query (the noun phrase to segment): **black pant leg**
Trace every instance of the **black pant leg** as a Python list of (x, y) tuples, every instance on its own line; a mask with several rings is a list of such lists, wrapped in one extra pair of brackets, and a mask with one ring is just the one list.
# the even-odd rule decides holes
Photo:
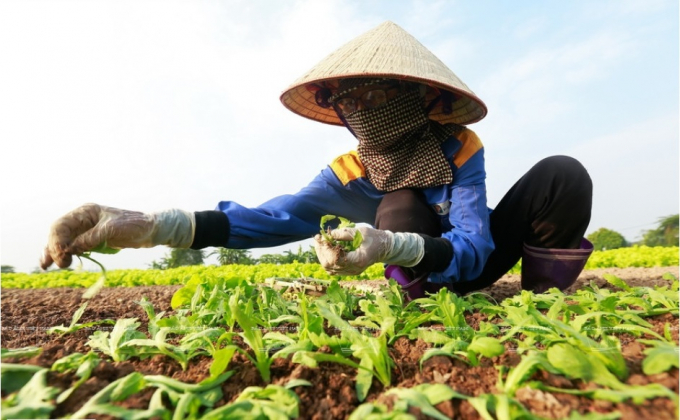
[(544, 248), (577, 249), (590, 221), (592, 202), (592, 182), (585, 168), (575, 159), (565, 156), (554, 156), (542, 160), (529, 170), (505, 195), (490, 215), (491, 232), (495, 245), (495, 249), (490, 256), (480, 276), (474, 280), (455, 283), (452, 287), (455, 292), (463, 294), (489, 286), (510, 270), (521, 258), (523, 244)]
[(393, 232), (408, 232), (425, 234), (434, 237), (442, 236), (441, 223), (437, 215), (432, 208), (426, 201), (422, 191), (411, 189), (402, 189), (391, 192), (385, 194), (377, 209), (375, 222), (374, 226), (378, 229), (385, 230), (389, 230)]

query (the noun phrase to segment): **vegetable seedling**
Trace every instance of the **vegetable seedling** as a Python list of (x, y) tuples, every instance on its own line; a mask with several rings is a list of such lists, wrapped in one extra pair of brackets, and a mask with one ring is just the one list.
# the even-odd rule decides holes
[(50, 401), (59, 393), (59, 389), (47, 385), (47, 377), (48, 369), (43, 368), (33, 375), (29, 381), (15, 394), (11, 395), (2, 401), (2, 419), (21, 418), (48, 418), (55, 407)]
[(47, 330), (48, 335), (49, 334), (57, 333), (62, 335), (69, 334), (73, 333), (77, 331), (99, 325), (105, 324), (110, 325), (114, 325), (115, 321), (108, 319), (96, 321), (89, 322), (80, 324), (78, 322), (83, 314), (87, 306), (87, 302), (84, 302), (75, 312), (72, 317), (71, 323), (67, 328), (62, 325), (52, 327)]
[(347, 219), (339, 216), (331, 215), (326, 215), (321, 218), (320, 225), (320, 234), (332, 247), (345, 252), (350, 252), (355, 250), (360, 247), (360, 246), (363, 241), (363, 235), (357, 230), (352, 241), (343, 241), (334, 239), (331, 234), (332, 229), (326, 226), (327, 223), (337, 218), (340, 222), (336, 229), (350, 228), (354, 228), (355, 224)]

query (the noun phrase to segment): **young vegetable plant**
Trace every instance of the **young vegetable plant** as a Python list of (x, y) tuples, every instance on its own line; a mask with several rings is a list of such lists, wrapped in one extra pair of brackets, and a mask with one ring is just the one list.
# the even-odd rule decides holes
[(10, 395), (2, 400), (2, 419), (23, 418), (50, 418), (50, 414), (56, 407), (50, 402), (59, 392), (58, 388), (52, 387), (47, 385), (47, 379), (48, 369), (42, 368), (32, 375), (31, 379), (16, 393)]
[(129, 357), (140, 354), (139, 348), (125, 347), (126, 342), (136, 339), (145, 339), (146, 335), (136, 329), (141, 325), (136, 318), (123, 318), (118, 319), (111, 332), (107, 331), (96, 331), (91, 335), (89, 340), (86, 344), (94, 350), (98, 350), (111, 357), (116, 362), (127, 360)]
[(299, 399), (296, 393), (289, 389), (295, 386), (307, 386), (312, 385), (305, 381), (301, 381), (285, 387), (271, 384), (264, 388), (254, 386), (246, 388), (232, 403), (222, 406), (204, 414), (201, 418), (205, 420), (222, 419), (291, 419), (299, 418)]
[(103, 414), (119, 418), (138, 418), (138, 419), (155, 417), (160, 418), (166, 416), (167, 410), (163, 407), (151, 405), (145, 410), (125, 408), (115, 404), (142, 390), (148, 386), (147, 382), (144, 376), (138, 372), (134, 372), (111, 383), (102, 389), (87, 401), (83, 405), (76, 413), (72, 414), (71, 418), (88, 418), (88, 414)]
[(392, 280), (388, 287), (393, 288), (385, 290), (383, 295), (372, 296), (359, 301), (359, 307), (364, 314), (349, 322), (354, 326), (378, 330), (388, 338), (388, 345), (392, 345), (400, 336), (408, 336), (415, 329), (432, 318), (432, 312), (421, 313), (415, 306), (408, 306), (404, 309), (401, 294), (397, 288), (396, 282)]
[(337, 280), (332, 280), (326, 291), (326, 295), (321, 297), (316, 301), (326, 301), (330, 303), (334, 309), (337, 309), (337, 314), (346, 319), (353, 319), (354, 317), (353, 313), (357, 310), (359, 302), (361, 298), (347, 289), (340, 286)]
[(652, 375), (664, 372), (668, 370), (672, 367), (678, 368), (680, 363), (678, 356), (680, 349), (671, 342), (671, 343), (659, 340), (645, 340), (641, 339), (637, 341), (649, 346), (651, 346), (643, 351), (646, 356), (642, 364), (643, 372), (647, 375)]
[(77, 388), (90, 378), (91, 374), (100, 362), (98, 355), (93, 352), (90, 352), (85, 355), (81, 353), (73, 353), (58, 360), (51, 366), (50, 370), (65, 373), (63, 372), (75, 371), (76, 376), (80, 378), (74, 385), (59, 395), (56, 401), (57, 403), (61, 403), (67, 399)]
[(317, 300), (316, 305), (320, 315), (326, 319), (330, 325), (342, 331), (341, 335), (352, 343), (350, 348), (353, 352), (353, 356), (360, 360), (359, 366), (364, 369), (360, 369), (357, 375), (356, 384), (357, 398), (361, 401), (365, 400), (372, 383), (373, 376), (377, 379), (387, 388), (391, 382), (391, 370), (394, 364), (387, 347), (387, 341), (386, 337), (383, 333), (377, 337), (372, 337), (359, 332), (340, 316), (331, 310), (328, 304)]
[(91, 256), (92, 252), (104, 254), (115, 254), (121, 250), (107, 247), (105, 241), (90, 251), (78, 255), (79, 259), (85, 258), (100, 267), (102, 273), (99, 279), (90, 287), (86, 290), (82, 296), (83, 299), (90, 299), (97, 295), (106, 282), (107, 272), (103, 265)]
[(165, 327), (160, 329), (155, 334), (153, 339), (141, 338), (131, 339), (120, 346), (126, 349), (133, 348), (132, 352), (138, 356), (156, 354), (162, 354), (176, 360), (181, 366), (183, 371), (187, 369), (189, 360), (199, 355), (208, 353), (203, 347), (203, 340), (193, 340), (187, 343), (182, 342), (179, 346), (168, 343), (168, 334), (174, 333), (171, 329)]
[(432, 312), (432, 321), (439, 321), (444, 327), (444, 331), (449, 337), (470, 342), (474, 334), (474, 330), (469, 326), (465, 320), (464, 312), (469, 309), (469, 305), (465, 300), (450, 292), (446, 288), (442, 288), (437, 294), (427, 298), (417, 299), (421, 303), (421, 307)]
[[(81, 324), (77, 324), (84, 312), (87, 306), (87, 301), (97, 295), (106, 282), (106, 269), (101, 263), (90, 257), (91, 252), (86, 252), (78, 256), (96, 263), (101, 268), (102, 274), (98, 280), (83, 293), (82, 299), (86, 300), (75, 312), (72, 317), (71, 323), (67, 328), (62, 325), (53, 327), (47, 330), (48, 334), (58, 333), (63, 335), (73, 333), (85, 328), (89, 328), (93, 326), (105, 324), (111, 325), (115, 324), (115, 321), (108, 319)], [(92, 252), (97, 252), (110, 253), (99, 250), (93, 250)]]
[(327, 223), (337, 218), (340, 222), (336, 229), (349, 228), (355, 227), (355, 224), (347, 219), (339, 216), (331, 215), (326, 215), (321, 218), (320, 225), (320, 234), (330, 245), (338, 250), (341, 250), (345, 252), (350, 252), (356, 250), (360, 246), (363, 241), (363, 235), (357, 230), (352, 241), (342, 241), (334, 239), (330, 233), (332, 229), (326, 226)]
[(349, 416), (348, 420), (381, 419), (409, 419), (413, 418), (410, 412), (411, 407), (417, 408), (422, 414), (435, 419), (445, 420), (449, 418), (435, 408), (435, 405), (454, 398), (461, 399), (467, 399), (468, 397), (455, 391), (448, 386), (443, 384), (423, 384), (410, 388), (394, 388), (387, 391), (384, 395), (395, 399), (391, 410), (385, 405), (380, 403), (372, 402), (365, 403), (360, 406)]
[(471, 343), (460, 340), (453, 339), (441, 347), (435, 347), (427, 350), (420, 359), (421, 370), (424, 362), (429, 359), (435, 356), (448, 356), (468, 363), (472, 366), (479, 366), (479, 355), (490, 358), (503, 354), (505, 349), (499, 340), (493, 337), (487, 337), (478, 335), (473, 338)]
[[(514, 419), (541, 420), (530, 412), (518, 401), (508, 395), (502, 394), (481, 394), (479, 396), (467, 399), (468, 403), (473, 406), (482, 419)], [(581, 419), (584, 418), (579, 415), (577, 418)], [(598, 413), (598, 419), (604, 417), (599, 417), (600, 413)]]
[[(279, 357), (286, 357), (290, 354), (299, 351), (305, 351), (311, 349), (311, 343), (307, 341), (302, 341), (298, 343), (293, 340), (281, 340), (282, 333), (279, 335), (270, 333), (264, 336), (260, 327), (253, 319), (254, 310), (253, 305), (253, 300), (249, 299), (242, 309), (244, 302), (239, 300), (239, 294), (236, 293), (230, 297), (229, 306), (236, 320), (243, 331), (241, 335), (243, 339), (254, 352), (254, 356), (240, 349), (237, 349), (245, 354), (253, 363), (257, 368), (265, 382), (269, 383), (271, 379), (271, 375), (270, 368), (273, 360)], [(274, 347), (280, 347), (283, 345), (279, 350), (270, 355), (270, 349)], [(269, 340), (269, 348), (264, 341), (270, 337), (274, 338)]]
[(75, 312), (72, 317), (71, 323), (67, 328), (62, 325), (52, 327), (47, 330), (48, 335), (49, 334), (57, 333), (62, 335), (69, 334), (73, 333), (82, 329), (89, 328), (93, 326), (105, 324), (109, 325), (113, 325), (116, 323), (112, 320), (108, 319), (96, 321), (80, 324), (78, 322), (82, 316), (87, 306), (88, 302), (84, 302)]
[[(222, 399), (224, 395), (220, 385), (234, 374), (234, 370), (212, 376), (196, 384), (185, 383), (162, 375), (156, 375), (144, 376), (147, 385), (158, 388), (153, 396), (149, 405), (149, 410), (158, 407), (167, 407), (168, 400), (172, 406), (172, 419), (176, 419), (195, 420), (201, 418), (199, 413), (205, 407), (212, 409), (216, 403)], [(169, 416), (161, 418), (170, 419)]]
[(1, 359), (3, 360), (7, 358), (15, 358), (32, 357), (38, 355), (42, 352), (42, 347), (30, 346), (28, 347), (13, 349), (8, 349), (2, 348), (0, 351)]

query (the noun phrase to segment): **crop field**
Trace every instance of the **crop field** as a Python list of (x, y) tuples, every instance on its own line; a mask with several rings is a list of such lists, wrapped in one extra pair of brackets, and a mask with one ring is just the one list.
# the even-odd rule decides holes
[(383, 267), (375, 266), (356, 279), (330, 277), (316, 264), (204, 267), (186, 267), (169, 270), (116, 270), (103, 274), (60, 271), (38, 274), (2, 274), (2, 418), (187, 419), (516, 419), (566, 418), (577, 419), (676, 419), (678, 415), (678, 248), (639, 248), (595, 252), (577, 283), (568, 290), (536, 294), (519, 290), (518, 267), (492, 287), (462, 297), (446, 290), (407, 303), (396, 283), (379, 280)]

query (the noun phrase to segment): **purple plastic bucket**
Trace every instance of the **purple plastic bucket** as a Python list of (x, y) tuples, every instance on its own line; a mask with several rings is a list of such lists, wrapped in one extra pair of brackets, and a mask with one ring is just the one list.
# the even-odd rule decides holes
[(415, 281), (409, 276), (404, 268), (394, 265), (388, 265), (385, 269), (385, 278), (394, 280), (407, 292), (409, 300), (412, 299), (416, 299), (424, 296), (424, 286), (427, 280), (423, 279), (416, 279), (420, 281)]
[(593, 250), (593, 244), (584, 238), (579, 249), (555, 249), (534, 247), (525, 244), (523, 250), (521, 274), (521, 281), (522, 289), (531, 290), (537, 293), (541, 293), (553, 287), (564, 290), (574, 284), (586, 263)]

